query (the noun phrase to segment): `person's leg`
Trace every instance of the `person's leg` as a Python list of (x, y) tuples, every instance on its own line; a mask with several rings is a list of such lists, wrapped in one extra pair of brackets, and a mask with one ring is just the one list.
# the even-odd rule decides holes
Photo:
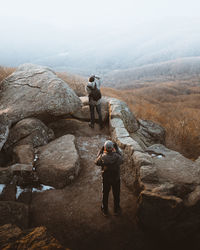
[(108, 211), (108, 199), (111, 186), (109, 182), (104, 178), (103, 179), (103, 187), (102, 194), (103, 192), (102, 204), (102, 208), (105, 213), (109, 212)]
[(113, 182), (112, 185), (112, 189), (114, 200), (114, 212), (116, 213), (120, 212), (120, 179), (118, 180)]
[(90, 111), (90, 127), (94, 128), (95, 119), (94, 112), (94, 105), (89, 104), (91, 105), (89, 105)]
[(96, 109), (99, 117), (99, 122), (100, 128), (103, 128), (102, 113), (101, 112), (101, 104), (97, 104), (99, 105), (96, 105)]

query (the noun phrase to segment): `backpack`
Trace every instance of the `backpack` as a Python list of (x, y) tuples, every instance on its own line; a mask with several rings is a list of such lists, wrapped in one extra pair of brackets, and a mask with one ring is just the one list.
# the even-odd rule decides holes
[(97, 87), (95, 82), (95, 85), (93, 89), (91, 89), (91, 93), (89, 94), (89, 98), (91, 98), (95, 101), (99, 101), (97, 100), (101, 99), (102, 95), (101, 94), (100, 88), (99, 90)]

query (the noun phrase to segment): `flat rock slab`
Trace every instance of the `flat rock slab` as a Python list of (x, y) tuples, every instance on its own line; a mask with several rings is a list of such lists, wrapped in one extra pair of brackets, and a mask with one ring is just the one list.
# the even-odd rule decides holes
[(200, 183), (200, 165), (186, 158), (179, 153), (175, 151), (171, 150), (160, 144), (156, 144), (148, 148), (148, 151), (151, 152), (152, 157), (155, 167), (156, 165), (158, 180), (159, 178), (160, 183), (168, 182), (173, 183), (177, 185), (199, 185)]
[(80, 169), (79, 156), (76, 149), (75, 144), (75, 137), (72, 135), (65, 135), (53, 141), (46, 145), (39, 148), (39, 157), (36, 168), (41, 183), (58, 188), (62, 188), (73, 181), (78, 174)]

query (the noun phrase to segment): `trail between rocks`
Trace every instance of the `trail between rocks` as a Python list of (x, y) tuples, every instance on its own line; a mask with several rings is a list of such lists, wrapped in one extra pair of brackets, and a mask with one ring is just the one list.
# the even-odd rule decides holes
[(81, 160), (81, 171), (79, 177), (71, 185), (59, 190), (49, 190), (42, 193), (34, 193), (31, 205), (31, 226), (45, 225), (48, 229), (64, 246), (73, 250), (92, 249), (98, 250), (107, 249), (113, 250), (130, 249), (138, 248), (137, 236), (135, 223), (136, 205), (136, 198), (125, 186), (122, 181), (121, 188), (121, 199), (122, 215), (116, 217), (113, 214), (113, 205), (112, 192), (110, 193), (109, 202), (109, 209), (110, 213), (109, 217), (104, 217), (101, 213), (100, 209), (102, 193), (101, 172), (99, 167), (93, 164), (98, 150), (109, 136), (108, 133), (101, 134), (99, 130), (95, 130), (88, 134), (88, 130), (85, 135), (78, 135), (76, 138), (77, 142), (77, 146)]

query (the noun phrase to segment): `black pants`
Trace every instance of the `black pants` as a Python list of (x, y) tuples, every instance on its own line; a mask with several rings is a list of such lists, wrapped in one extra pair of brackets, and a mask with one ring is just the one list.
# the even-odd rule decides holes
[(108, 201), (109, 193), (112, 186), (113, 197), (114, 199), (114, 210), (117, 211), (120, 207), (120, 179), (115, 180), (111, 180), (103, 177), (103, 193), (102, 206), (105, 211), (109, 210), (108, 209)]
[(102, 120), (101, 105), (102, 104), (94, 105), (90, 104), (89, 106), (90, 108), (90, 112), (91, 124), (94, 125), (95, 121), (95, 116), (94, 111), (95, 113), (95, 108), (96, 106), (96, 110), (98, 114), (99, 120), (99, 124), (102, 128), (103, 123)]

